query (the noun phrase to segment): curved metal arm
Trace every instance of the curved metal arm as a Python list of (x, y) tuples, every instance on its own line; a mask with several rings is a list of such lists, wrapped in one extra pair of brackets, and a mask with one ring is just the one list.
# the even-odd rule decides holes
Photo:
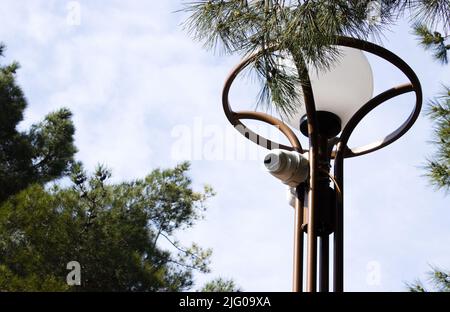
[[(242, 134), (247, 138), (259, 145), (270, 150), (270, 149), (277, 148), (288, 150), (295, 150), (299, 152), (304, 152), (298, 138), (289, 126), (288, 126), (282, 121), (272, 116), (265, 113), (253, 111), (242, 111), (236, 112), (232, 111), (229, 102), (229, 93), (231, 86), (238, 74), (258, 56), (258, 52), (242, 60), (231, 72), (225, 83), (222, 94), (222, 103), (225, 114), (230, 123)], [(242, 119), (249, 119), (261, 121), (277, 127), (287, 138), (292, 146), (288, 146), (280, 143), (274, 142), (257, 134), (247, 127), (240, 121)]]
[[(370, 100), (357, 111), (352, 117), (343, 130), (340, 139), (340, 143), (337, 151), (335, 157), (340, 153), (344, 153), (342, 157), (353, 157), (363, 155), (380, 149), (392, 143), (397, 140), (409, 130), (415, 122), (419, 116), (422, 104), (422, 91), (420, 82), (417, 76), (408, 64), (396, 55), (383, 47), (358, 39), (345, 37), (341, 37), (338, 41), (339, 45), (360, 49), (383, 58), (395, 66), (406, 75), (410, 83), (398, 86), (382, 93)], [(408, 118), (400, 127), (384, 138), (364, 146), (351, 149), (347, 147), (348, 140), (356, 127), (366, 115), (381, 104), (394, 97), (409, 92), (415, 92), (416, 96), (416, 103), (414, 108)]]
[[(390, 62), (404, 73), (410, 79), (410, 84), (398, 86), (382, 93), (368, 102), (352, 117), (343, 130), (340, 139), (340, 148), (333, 153), (332, 158), (338, 157), (338, 153), (344, 153), (343, 157), (353, 157), (363, 155), (375, 151), (392, 143), (401, 137), (409, 130), (416, 120), (419, 115), (422, 104), (422, 92), (420, 82), (412, 69), (400, 58), (393, 53), (386, 49), (377, 45), (358, 39), (346, 37), (339, 37), (337, 41), (337, 45), (360, 49), (378, 56)], [(231, 109), (229, 101), (229, 92), (232, 84), (239, 73), (260, 55), (261, 52), (257, 52), (243, 59), (232, 71), (226, 81), (223, 89), (222, 98), (223, 108), (226, 115), (231, 124), (236, 127), (239, 132), (257, 144), (266, 148), (271, 149), (275, 147), (288, 150), (296, 150), (300, 152), (307, 152), (302, 147), (295, 133), (282, 121), (265, 113), (253, 111), (247, 111), (235, 112)], [(351, 149), (346, 146), (353, 131), (363, 118), (375, 108), (389, 99), (408, 92), (416, 92), (416, 104), (413, 111), (405, 122), (400, 127), (384, 138), (367, 145)], [(289, 146), (269, 140), (257, 134), (247, 127), (239, 120), (248, 119), (258, 120), (276, 126), (288, 139), (291, 145)], [(310, 121), (311, 119), (310, 139), (315, 137), (314, 131), (317, 127), (314, 126), (315, 112), (313, 92), (310, 85), (302, 85), (306, 111)]]
[[(380, 94), (372, 99), (357, 112), (350, 120), (342, 132), (340, 139), (340, 148), (345, 148), (350, 137), (354, 130), (363, 118), (375, 108), (387, 101), (393, 98), (406, 93), (413, 92), (414, 88), (412, 84), (404, 84), (388, 90)], [(404, 123), (396, 130), (383, 139), (364, 146), (350, 149), (349, 147), (342, 151), (344, 154), (345, 158), (359, 156), (378, 150), (388, 145), (396, 140), (406, 132), (415, 120), (416, 108)]]

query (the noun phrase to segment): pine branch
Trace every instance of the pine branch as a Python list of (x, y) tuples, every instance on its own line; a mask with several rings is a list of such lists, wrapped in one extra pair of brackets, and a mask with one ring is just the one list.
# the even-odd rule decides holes
[(433, 267), (432, 271), (430, 272), (429, 273), (431, 282), (435, 285), (436, 290), (440, 292), (450, 292), (450, 272), (447, 272), (441, 269)]
[(193, 257), (197, 259), (203, 260), (202, 257), (199, 256), (195, 254), (190, 252), (190, 251), (183, 249), (180, 247), (174, 242), (166, 235), (161, 231), (160, 230), (159, 235), (160, 235), (166, 239), (169, 243), (179, 251), (186, 255), (192, 256)]
[(409, 292), (428, 292), (426, 288), (425, 288), (420, 280), (417, 280), (413, 283), (406, 283), (406, 286)]
[(427, 174), (432, 184), (438, 188), (448, 191), (450, 188), (450, 87), (444, 87), (443, 94), (430, 102), (427, 114), (435, 125), (434, 134), (434, 142), (437, 147), (437, 149), (432, 159), (428, 160), (427, 170)]
[(412, 20), (416, 23), (425, 24), (432, 28), (442, 27), (444, 33), (448, 33), (450, 30), (450, 0), (416, 0), (414, 1), (409, 1), (409, 6), (412, 12)]
[(184, 4), (183, 10), (190, 14), (183, 26), (194, 39), (202, 42), (206, 48), (228, 54), (238, 53), (244, 56), (259, 52), (250, 68), (257, 74), (262, 84), (257, 103), (269, 108), (273, 105), (281, 116), (292, 115), (298, 107), (299, 99), (298, 86), (303, 77), (298, 77), (298, 70), (288, 70), (281, 65), (282, 55), (294, 54), (303, 58), (305, 63), (317, 68), (329, 68), (336, 59), (337, 53), (335, 46), (337, 36), (342, 35), (364, 38), (379, 33), (384, 26), (392, 22), (395, 10), (394, 6), (385, 6), (379, 15), (379, 23), (372, 23), (367, 17), (367, 1), (296, 1), (262, 0), (247, 1), (237, 0), (203, 0)]
[(432, 50), (434, 58), (443, 64), (448, 64), (448, 51), (450, 47), (449, 45), (446, 45), (445, 41), (446, 37), (442, 36), (441, 32), (433, 31), (428, 27), (424, 24), (417, 24), (413, 26), (414, 32), (423, 47), (428, 50)]

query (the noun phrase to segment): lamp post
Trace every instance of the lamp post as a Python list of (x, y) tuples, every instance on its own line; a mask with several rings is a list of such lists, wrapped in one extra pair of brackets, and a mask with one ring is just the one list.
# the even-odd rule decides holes
[[(295, 187), (295, 197), (293, 291), (298, 292), (305, 290), (311, 292), (319, 291), (326, 292), (330, 290), (329, 263), (330, 250), (329, 237), (333, 233), (333, 290), (341, 293), (344, 289), (343, 273), (344, 259), (344, 196), (343, 171), (344, 159), (359, 156), (376, 151), (394, 142), (409, 130), (419, 115), (422, 103), (422, 92), (420, 83), (414, 71), (400, 58), (386, 49), (372, 43), (349, 37), (338, 37), (337, 42), (343, 56), (331, 70), (318, 72), (306, 70), (307, 66), (298, 66), (299, 76), (307, 81), (301, 87), (304, 105), (300, 106), (296, 115), (286, 121), (290, 126), (297, 129), (310, 140), (307, 150), (303, 148), (293, 130), (283, 121), (265, 113), (252, 111), (233, 112), (229, 102), (229, 92), (232, 84), (239, 73), (255, 59), (256, 54), (247, 57), (233, 69), (226, 81), (222, 95), (223, 108), (226, 116), (232, 125), (242, 134), (255, 143), (270, 150), (276, 149), (300, 155), (307, 159), (307, 173), (304, 166), (290, 166), (289, 178), (286, 183)], [(416, 97), (415, 106), (406, 121), (397, 129), (386, 137), (371, 144), (356, 148), (350, 148), (347, 144), (352, 133), (361, 120), (375, 108), (392, 98), (413, 91)], [(403, 72), (410, 82), (391, 88), (372, 98), (373, 81), (371, 68), (362, 51), (368, 52), (389, 62)], [(290, 146), (277, 143), (260, 136), (244, 125), (241, 121), (247, 119), (258, 120), (277, 127), (289, 140)], [(277, 167), (282, 158), (271, 164), (275, 157), (269, 157), (264, 160), (271, 168)], [(297, 56), (293, 63), (305, 65), (301, 57)], [(294, 179), (306, 173), (307, 178), (302, 181)], [(304, 243), (305, 235), (307, 240), (306, 255)], [(306, 274), (304, 274), (304, 262), (306, 258)], [(333, 167), (334, 174), (330, 174)]]

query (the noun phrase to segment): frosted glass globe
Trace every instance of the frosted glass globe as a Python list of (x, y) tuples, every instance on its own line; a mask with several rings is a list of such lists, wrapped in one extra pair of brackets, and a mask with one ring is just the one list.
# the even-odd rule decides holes
[[(325, 111), (333, 113), (339, 117), (341, 121), (341, 130), (352, 116), (368, 101), (373, 97), (373, 76), (371, 67), (365, 55), (361, 50), (347, 47), (339, 47), (340, 55), (337, 61), (333, 63), (330, 69), (326, 70), (318, 70), (310, 66), (309, 73), (317, 111)], [(305, 105), (300, 105), (296, 114), (287, 120), (288, 124), (299, 130), (300, 119), (306, 114)]]

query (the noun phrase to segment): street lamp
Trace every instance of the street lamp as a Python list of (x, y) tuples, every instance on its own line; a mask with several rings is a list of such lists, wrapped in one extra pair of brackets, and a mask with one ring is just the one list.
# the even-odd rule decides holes
[[(340, 58), (333, 63), (330, 69), (321, 69), (317, 70), (313, 68), (309, 69), (309, 77), (314, 96), (316, 115), (319, 127), (328, 127), (327, 132), (328, 136), (335, 137), (347, 123), (355, 112), (363, 105), (372, 98), (373, 92), (373, 77), (370, 65), (366, 57), (361, 50), (347, 47), (339, 47), (340, 54)], [(308, 137), (306, 106), (299, 104), (296, 114), (287, 120), (287, 123), (294, 128), (299, 128), (304, 135)]]
[[(333, 271), (333, 291), (343, 292), (343, 228), (344, 206), (343, 171), (344, 159), (363, 155), (380, 149), (396, 141), (410, 129), (419, 115), (422, 104), (422, 92), (420, 83), (415, 73), (402, 59), (383, 47), (358, 39), (346, 37), (338, 37), (337, 42), (342, 57), (327, 71), (315, 71), (311, 69), (299, 73), (306, 81), (301, 87), (304, 105), (300, 106), (296, 115), (287, 121), (289, 125), (301, 131), (309, 140), (308, 149), (303, 149), (298, 138), (293, 131), (286, 123), (275, 117), (262, 112), (248, 111), (233, 112), (229, 102), (229, 92), (233, 82), (240, 72), (256, 58), (257, 54), (250, 55), (241, 61), (232, 71), (226, 81), (222, 95), (223, 108), (228, 120), (245, 137), (261, 146), (274, 151), (264, 160), (271, 173), (296, 189), (294, 235), (293, 291), (300, 292), (304, 290), (312, 292), (317, 291), (317, 281), (319, 291), (329, 292), (329, 237), (332, 233), (334, 238)], [(397, 129), (387, 136), (368, 145), (351, 149), (347, 144), (354, 129), (366, 115), (381, 104), (395, 97), (413, 91), (416, 96), (415, 106), (406, 121)], [(362, 51), (368, 52), (389, 62), (403, 72), (410, 82), (391, 88), (372, 98), (373, 80), (371, 68)], [(247, 119), (258, 120), (277, 127), (289, 140), (290, 146), (274, 142), (255, 133), (240, 121)], [(290, 161), (291, 173), (279, 162)], [(306, 256), (306, 282), (304, 282), (304, 256)], [(304, 253), (304, 239), (306, 235), (307, 240), (306, 255)], [(302, 62), (302, 58), (297, 58), (295, 62)], [(309, 68), (304, 62), (302, 68)], [(332, 167), (335, 174), (330, 173)]]

